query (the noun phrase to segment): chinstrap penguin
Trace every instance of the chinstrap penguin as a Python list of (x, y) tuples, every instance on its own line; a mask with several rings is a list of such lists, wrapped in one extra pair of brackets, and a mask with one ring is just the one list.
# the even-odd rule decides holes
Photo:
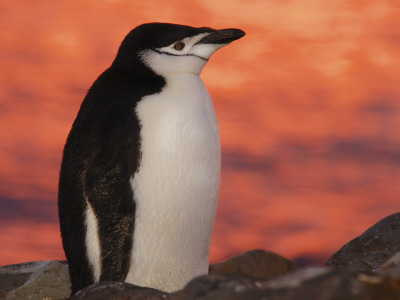
[(187, 282), (199, 275), (207, 274), (210, 242), (216, 211), (220, 178), (220, 141), (217, 120), (211, 99), (199, 75), (209, 58), (216, 50), (245, 35), (243, 31), (236, 29), (216, 30), (204, 27), (200, 28), (164, 23), (151, 23), (141, 25), (131, 31), (123, 41), (111, 66), (99, 76), (87, 93), (67, 139), (60, 172), (58, 202), (61, 234), (64, 249), (68, 262), (73, 294), (96, 281), (121, 281), (171, 292), (183, 288)]

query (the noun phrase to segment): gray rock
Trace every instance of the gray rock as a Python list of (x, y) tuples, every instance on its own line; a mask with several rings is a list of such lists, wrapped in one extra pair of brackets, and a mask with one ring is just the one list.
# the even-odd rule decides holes
[(396, 253), (400, 251), (400, 213), (396, 213), (381, 220), (362, 234), (345, 245), (329, 259), (326, 265), (337, 269), (358, 270), (376, 270), (387, 260)]
[(143, 299), (150, 300), (168, 300), (173, 299), (171, 295), (167, 293), (154, 289), (141, 287), (126, 283), (118, 282), (98, 282), (77, 292), (70, 300), (139, 300)]
[(33, 300), (38, 299), (43, 300), (41, 299), (51, 298), (52, 300), (69, 298), (70, 290), (70, 284), (68, 270), (67, 266), (57, 261), (49, 261), (43, 263), (35, 272), (30, 275), (24, 285), (20, 286), (20, 287), (9, 292), (6, 297), (7, 300), (12, 299), (31, 299)]
[(0, 299), (5, 299), (7, 294), (12, 290), (19, 287), (25, 283), (30, 274), (29, 273), (15, 274), (1, 274), (0, 272)]
[(5, 299), (7, 294), (12, 290), (19, 287), (23, 285), (31, 274), (42, 267), (46, 262), (44, 261), (37, 261), (35, 262), (30, 262), (18, 264), (4, 266), (0, 267), (0, 299)]
[(0, 267), (0, 274), (30, 274), (35, 272), (41, 268), (49, 262), (47, 261), (35, 261), (33, 262), (29, 262), (11, 265), (8, 265)]
[(257, 279), (264, 279), (266, 280), (275, 278), (283, 275), (298, 268), (295, 263), (277, 254), (271, 252), (267, 252), (263, 250), (252, 250), (223, 262), (216, 264), (210, 265), (209, 274), (219, 274), (242, 275)]

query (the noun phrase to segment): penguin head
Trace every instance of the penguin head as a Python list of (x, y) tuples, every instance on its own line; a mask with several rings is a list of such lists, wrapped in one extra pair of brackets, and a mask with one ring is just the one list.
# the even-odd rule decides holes
[(217, 30), (206, 27), (196, 28), (188, 26), (165, 23), (147, 23), (139, 26), (132, 30), (123, 41), (121, 45), (114, 63), (133, 70), (135, 65), (140, 62), (159, 75), (166, 76), (175, 73), (190, 73), (199, 74), (211, 55), (220, 48), (245, 35), (244, 31), (237, 29), (227, 29)]

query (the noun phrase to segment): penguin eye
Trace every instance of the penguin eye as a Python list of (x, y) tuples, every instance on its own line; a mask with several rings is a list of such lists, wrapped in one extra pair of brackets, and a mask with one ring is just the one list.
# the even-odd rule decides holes
[(179, 51), (183, 49), (185, 46), (186, 45), (182, 42), (179, 42), (174, 45), (174, 49)]

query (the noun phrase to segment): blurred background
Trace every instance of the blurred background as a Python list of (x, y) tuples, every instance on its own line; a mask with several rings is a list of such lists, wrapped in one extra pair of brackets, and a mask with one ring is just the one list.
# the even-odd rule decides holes
[(222, 179), (219, 205), (211, 249), (211, 263), (250, 249), (263, 248), (307, 264), (323, 263), (346, 242), (357, 236), (380, 219), (400, 210), (400, 83), (400, 7), (397, 0), (348, 0), (326, 1), (300, 0), (239, 0), (165, 1), (95, 0), (87, 1), (5, 0), (0, 2), (0, 265), (36, 260), (64, 259), (58, 226), (57, 207), (57, 185), (63, 146), (74, 119), (87, 90), (100, 73), (110, 65), (122, 40), (131, 29), (142, 23), (156, 21), (217, 28), (237, 27), (247, 32), (246, 37), (217, 52), (203, 71), (202, 77), (213, 99), (220, 126), (222, 145)]

